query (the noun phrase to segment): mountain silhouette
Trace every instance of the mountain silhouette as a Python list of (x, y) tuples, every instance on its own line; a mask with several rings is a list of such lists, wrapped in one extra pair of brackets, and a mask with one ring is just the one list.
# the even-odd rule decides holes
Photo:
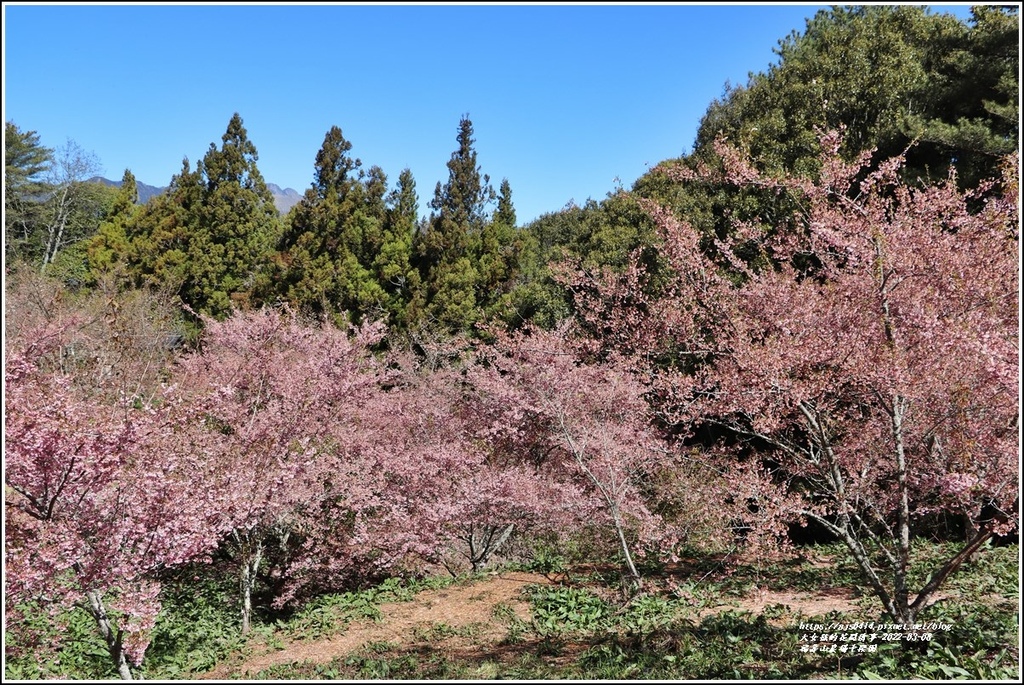
[[(281, 215), (285, 214), (302, 199), (302, 194), (291, 188), (284, 188), (272, 183), (267, 183), (267, 187), (273, 197), (275, 205)], [(136, 181), (140, 204), (145, 204), (152, 198), (165, 192), (167, 187), (157, 187)], [(86, 182), (97, 183), (110, 187), (121, 187), (121, 180), (115, 181), (99, 176), (94, 176)]]

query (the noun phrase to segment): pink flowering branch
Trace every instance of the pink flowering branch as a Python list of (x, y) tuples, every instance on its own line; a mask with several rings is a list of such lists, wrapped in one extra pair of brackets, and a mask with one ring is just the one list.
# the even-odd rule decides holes
[[(817, 179), (765, 177), (734, 149), (718, 144), (723, 171), (697, 170), (677, 180), (731, 184), (789, 193), (798, 211), (785, 230), (769, 231), (771, 221), (739, 224), (735, 237), (718, 242), (716, 262), (701, 251), (698, 233), (666, 209), (647, 204), (663, 238), (662, 253), (674, 270), (672, 281), (653, 296), (641, 271), (597, 278), (579, 275), (573, 283), (588, 322), (597, 315), (613, 346), (626, 339), (638, 367), (651, 376), (660, 414), (678, 428), (712, 423), (736, 437), (772, 447), (763, 458), (776, 465), (773, 480), (791, 485), (802, 501), (787, 503), (777, 511), (818, 521), (846, 543), (889, 615), (910, 623), (942, 582), (989, 538), (1015, 526), (1018, 475), (1019, 273), (1017, 254), (1016, 160), (1007, 162), (1007, 176), (968, 196), (958, 191), (954, 179), (934, 187), (914, 188), (901, 179), (902, 156), (866, 168), (870, 153), (849, 163), (839, 156), (841, 133), (823, 135), (822, 171)], [(913, 597), (908, 578), (914, 531), (918, 517), (937, 512), (963, 516), (970, 524), (962, 552), (943, 562)], [(767, 265), (751, 269), (738, 256), (737, 245), (756, 239)], [(672, 358), (692, 360), (686, 364), (664, 364)]]

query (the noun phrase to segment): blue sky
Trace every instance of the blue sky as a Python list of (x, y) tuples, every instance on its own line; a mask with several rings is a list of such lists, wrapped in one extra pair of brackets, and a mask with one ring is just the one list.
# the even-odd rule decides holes
[[(44, 146), (60, 147), (69, 139), (97, 157), (104, 175), (117, 181), (128, 167), (141, 183), (166, 186), (187, 156), (194, 163), (222, 136), (233, 113), (238, 111), (259, 154), (258, 165), (266, 181), (303, 192), (313, 180), (313, 161), (330, 126), (338, 125), (365, 166), (380, 165), (393, 187), (404, 167), (412, 169), (424, 215), (437, 181), (444, 182), (462, 115), (473, 121), (479, 165), (495, 187), (508, 177), (520, 225), (574, 201), (601, 200), (619, 184), (628, 188), (648, 167), (690, 151), (701, 116), (726, 83), (745, 83), (750, 72), (764, 71), (775, 59), (773, 48), (824, 4), (482, 4), (475, 5), (310, 3), (304, 4), (211, 4), (61, 5), (46, 3), (4, 3), (4, 119), (38, 133)], [(967, 18), (969, 5), (931, 7)]]

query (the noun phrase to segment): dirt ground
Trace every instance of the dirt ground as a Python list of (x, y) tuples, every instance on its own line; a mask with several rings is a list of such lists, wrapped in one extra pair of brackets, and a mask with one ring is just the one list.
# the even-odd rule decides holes
[[(508, 625), (494, 617), (494, 607), (503, 603), (522, 619), (530, 620), (530, 605), (521, 590), (529, 584), (557, 584), (559, 578), (535, 573), (500, 572), (472, 583), (419, 593), (413, 600), (380, 605), (381, 620), (354, 621), (343, 632), (325, 639), (284, 642), (271, 647), (255, 644), (247, 656), (237, 655), (198, 677), (204, 679), (225, 679), (232, 676), (246, 678), (272, 666), (298, 662), (325, 663), (375, 643), (385, 643), (405, 649), (430, 648), (443, 649), (447, 654), (481, 661), (501, 654), (502, 642), (508, 633)], [(806, 616), (822, 615), (831, 611), (850, 612), (859, 609), (851, 592), (837, 590), (824, 590), (813, 593), (799, 592), (782, 592), (755, 589), (743, 597), (723, 597), (717, 606), (704, 608), (695, 613), (697, 617), (733, 609), (760, 613), (768, 606), (782, 604)]]

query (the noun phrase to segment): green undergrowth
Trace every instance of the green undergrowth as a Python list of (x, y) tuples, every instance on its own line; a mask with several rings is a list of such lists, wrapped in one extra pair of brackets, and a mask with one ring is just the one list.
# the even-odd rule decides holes
[[(280, 647), (285, 640), (317, 640), (343, 631), (355, 619), (380, 619), (379, 605), (390, 602), (409, 601), (424, 590), (444, 587), (456, 582), (468, 582), (472, 577), (435, 576), (419, 579), (390, 578), (368, 589), (320, 595), (286, 616), (275, 615), (266, 609), (256, 611), (250, 635), (242, 637), (237, 584), (235, 575), (215, 567), (203, 566), (179, 573), (165, 581), (161, 597), (162, 606), (143, 663), (132, 671), (143, 679), (184, 679), (209, 670), (231, 655), (248, 655), (254, 642)], [(17, 644), (14, 631), (5, 631), (5, 679), (117, 679), (117, 673), (93, 619), (81, 607), (51, 616), (38, 607), (25, 607), (22, 612), (31, 626), (31, 644)]]
[[(988, 549), (978, 561), (969, 563), (945, 586), (943, 598), (923, 613), (920, 620), (948, 626), (926, 643), (879, 643), (876, 652), (811, 653), (802, 649), (800, 622), (848, 624), (867, 621), (886, 622), (842, 546), (821, 546), (806, 550), (800, 560), (730, 566), (720, 560), (705, 560), (685, 568), (685, 576), (667, 572), (647, 578), (648, 592), (625, 603), (617, 600), (618, 585), (612, 571), (588, 569), (573, 571), (559, 559), (549, 559), (529, 569), (569, 579), (558, 585), (529, 585), (522, 590), (531, 607), (530, 619), (519, 618), (508, 604), (496, 604), (491, 615), (505, 627), (506, 635), (499, 645), (477, 650), (472, 658), (442, 650), (439, 636), (436, 650), (384, 642), (323, 664), (293, 664), (266, 670), (255, 677), (277, 679), (577, 679), (581, 680), (832, 679), (1011, 679), (1018, 673), (1018, 547)], [(770, 605), (758, 614), (729, 608), (709, 610), (756, 587), (801, 594), (843, 588), (861, 597), (856, 612), (807, 617), (783, 604)], [(922, 543), (926, 553), (913, 571), (924, 579), (934, 560), (951, 551), (948, 546)]]
[[(647, 569), (643, 594), (624, 602), (615, 569), (571, 568), (559, 559), (543, 559), (545, 567), (530, 570), (558, 574), (558, 583), (525, 585), (520, 598), (531, 606), (529, 618), (521, 618), (507, 602), (491, 607), (492, 621), (502, 626), (505, 637), (495, 644), (476, 640), (476, 628), (438, 623), (418, 628), (409, 643), (377, 642), (326, 663), (295, 663), (276, 666), (246, 678), (279, 680), (508, 679), (651, 679), (674, 680), (739, 679), (965, 679), (988, 680), (1014, 679), (1019, 673), (1019, 547), (990, 548), (948, 580), (936, 602), (922, 613), (920, 620), (941, 626), (927, 642), (878, 642), (875, 651), (810, 652), (800, 622), (847, 624), (868, 621), (885, 622), (878, 603), (860, 583), (854, 565), (840, 546), (820, 546), (803, 550), (796, 561), (762, 561), (756, 565), (730, 564), (728, 559), (701, 559), (671, 568)], [(485, 580), (486, 576), (440, 577), (417, 580), (391, 579), (369, 589), (317, 596), (286, 617), (259, 613), (250, 640), (240, 638), (235, 581), (230, 575), (185, 577), (165, 587), (161, 614), (139, 675), (149, 679), (187, 679), (231, 658), (232, 664), (252, 653), (257, 641), (261, 649), (295, 640), (321, 640), (343, 631), (355, 620), (380, 620), (382, 603), (414, 600), (424, 590)], [(28, 611), (36, 642), (35, 657), (11, 656), (19, 648), (7, 637), (6, 679), (111, 679), (116, 677), (92, 621), (82, 609), (51, 617), (40, 611)], [(780, 602), (755, 613), (722, 606), (756, 588), (799, 594), (842, 589), (859, 597), (856, 611), (809, 617)], [(924, 582), (935, 560), (950, 552), (950, 546), (920, 543), (920, 560), (914, 566), (915, 582)], [(69, 638), (59, 650), (46, 647), (59, 633)], [(460, 649), (449, 649), (451, 639), (464, 644)]]

